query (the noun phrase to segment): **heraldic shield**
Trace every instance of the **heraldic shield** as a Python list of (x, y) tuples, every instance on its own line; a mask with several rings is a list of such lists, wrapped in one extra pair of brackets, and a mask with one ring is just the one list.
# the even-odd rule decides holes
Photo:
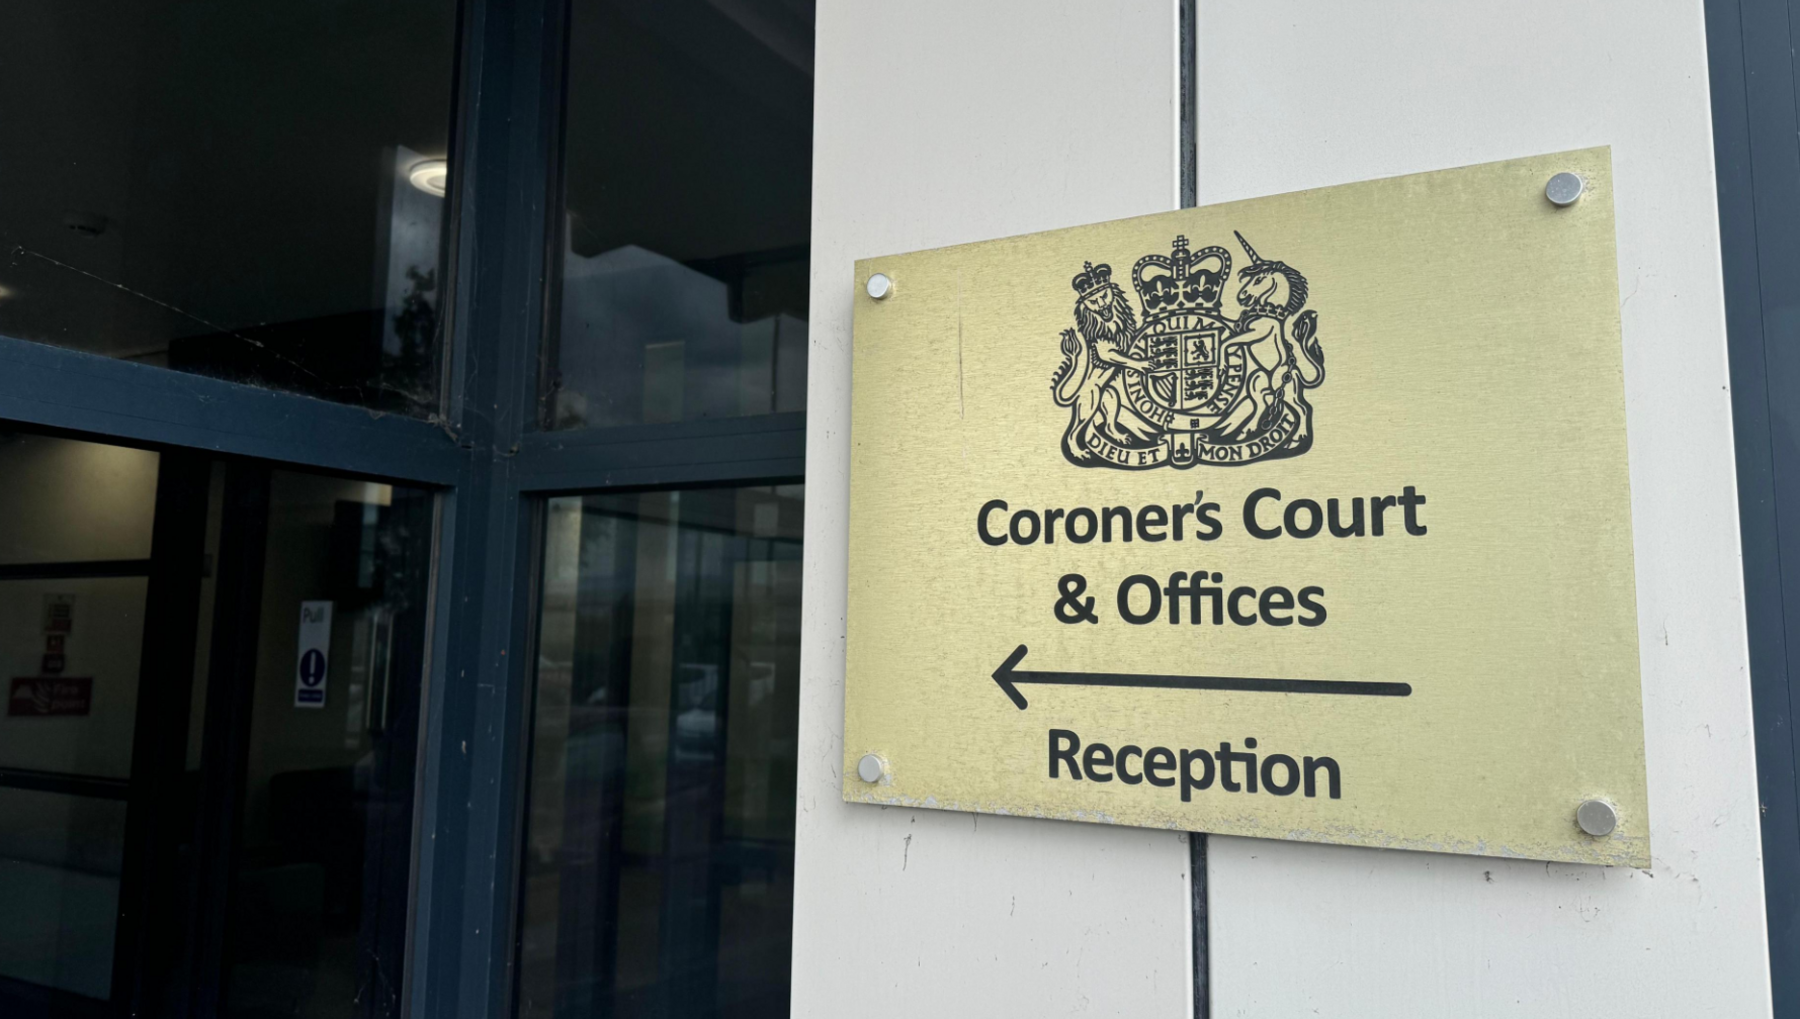
[(1062, 331), (1062, 362), (1051, 381), (1054, 401), (1072, 414), (1062, 442), (1064, 456), (1075, 465), (1137, 470), (1165, 466), (1236, 465), (1297, 456), (1311, 448), (1313, 410), (1304, 393), (1324, 382), (1324, 356), (1317, 334), (1317, 313), (1304, 307), (1309, 293), (1305, 276), (1283, 262), (1262, 259), (1239, 233), (1236, 237), (1250, 263), (1238, 271), (1237, 319), (1223, 313), (1223, 300), (1231, 280), (1232, 254), (1217, 245), (1191, 251), (1186, 237), (1175, 237), (1169, 255), (1149, 254), (1133, 266), (1131, 282), (1142, 308), (1141, 325), (1109, 265), (1088, 263), (1073, 278), (1075, 328)]

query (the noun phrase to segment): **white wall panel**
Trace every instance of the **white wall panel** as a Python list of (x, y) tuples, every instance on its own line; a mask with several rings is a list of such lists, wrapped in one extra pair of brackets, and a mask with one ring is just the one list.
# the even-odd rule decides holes
[[(1214, 838), (1210, 842), (1215, 1016), (1753, 1016), (1769, 1014), (1765, 934), (1702, 9), (1699, 0), (1526, 0), (1489, 4), (1386, 0), (1201, 0), (1199, 28), (1199, 191), (1205, 203), (1605, 143), (1613, 145), (1654, 868), (1638, 871)], [(1542, 345), (1546, 371), (1557, 368), (1555, 337), (1519, 337)], [(1519, 421), (1522, 438), (1556, 422)]]
[(1130, 1015), (1182, 1016), (1191, 1006), (1186, 842), (1177, 833), (846, 805), (839, 799), (853, 259), (1165, 210), (1176, 206), (1175, 9), (1169, 0), (1117, 3), (822, 0), (818, 12), (807, 510), (793, 1015), (806, 1017)]

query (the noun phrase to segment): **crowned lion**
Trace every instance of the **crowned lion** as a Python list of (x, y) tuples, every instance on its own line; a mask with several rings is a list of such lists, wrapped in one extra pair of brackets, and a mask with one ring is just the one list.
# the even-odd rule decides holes
[(1058, 405), (1071, 408), (1071, 422), (1063, 437), (1063, 449), (1069, 461), (1083, 465), (1102, 460), (1093, 450), (1106, 444), (1093, 441), (1097, 436), (1116, 446), (1132, 449), (1152, 448), (1158, 440), (1161, 431), (1132, 408), (1124, 390), (1123, 371), (1148, 372), (1153, 366), (1130, 352), (1138, 328), (1130, 303), (1121, 287), (1111, 281), (1111, 266), (1088, 263), (1070, 282), (1077, 295), (1074, 312), (1078, 329), (1065, 329), (1060, 336), (1064, 360), (1052, 380), (1053, 397)]

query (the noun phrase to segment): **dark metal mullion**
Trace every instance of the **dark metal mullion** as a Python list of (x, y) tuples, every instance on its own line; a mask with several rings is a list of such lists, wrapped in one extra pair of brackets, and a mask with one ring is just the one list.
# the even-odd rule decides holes
[(572, 469), (562, 473), (546, 473), (519, 480), (521, 492), (537, 495), (653, 488), (689, 488), (728, 484), (736, 487), (796, 483), (803, 478), (805, 466), (804, 456), (774, 459), (751, 459), (721, 463), (702, 461), (624, 468)]
[(408, 1013), (415, 1017), (501, 1017), (511, 1013), (521, 824), (529, 728), (526, 694), (534, 594), (530, 549), (537, 506), (521, 500), (518, 480), (521, 441), (534, 405), (545, 271), (549, 168), (562, 8), (556, 0), (468, 0), (464, 8), (452, 222), (455, 238), (450, 426), (469, 455), (445, 498), (421, 778), (414, 934), (407, 980)]
[(681, 485), (706, 481), (750, 484), (767, 478), (800, 476), (804, 473), (805, 453), (804, 414), (770, 415), (775, 421), (754, 418), (707, 421), (705, 429), (671, 427), (667, 432), (636, 426), (629, 429), (602, 430), (600, 434), (573, 438), (552, 432), (525, 436), (520, 449), (520, 485), (526, 491), (547, 492), (649, 485)]
[(1791, 499), (1782, 513), (1783, 463), (1793, 470), (1796, 451), (1776, 444), (1786, 428), (1773, 401), (1789, 393), (1771, 359), (1771, 343), (1792, 341), (1780, 324), (1800, 271), (1800, 248), (1791, 240), (1796, 191), (1800, 189), (1800, 152), (1796, 151), (1797, 114), (1787, 4), (1781, 0), (1707, 0), (1705, 5), (1718, 207), (1736, 453), (1737, 483), (1754, 724), (1772, 994), (1775, 1017), (1800, 1017), (1800, 809), (1793, 727), (1794, 713), (1781, 538), (1795, 532), (1800, 507)]
[(444, 516), (448, 540), (439, 578), (445, 592), (436, 621), (423, 780), (414, 947), (409, 975), (411, 1015), (490, 1019), (511, 1014), (517, 842), (529, 721), (525, 696), (531, 641), (526, 629), (535, 607), (529, 549), (534, 517), (503, 470), (475, 471), (458, 489), (453, 510)]
[(0, 419), (92, 436), (242, 455), (436, 485), (451, 483), (464, 457), (453, 438), (437, 425), (412, 418), (135, 363), (0, 335)]
[(422, 921), (429, 916), (429, 896), (425, 895), (421, 879), (424, 873), (428, 827), (426, 819), (436, 812), (427, 794), (434, 774), (429, 763), (441, 748), (433, 738), (439, 730), (434, 714), (438, 700), (433, 691), (441, 691), (447, 633), (443, 625), (450, 615), (445, 610), (448, 557), (443, 550), (452, 529), (454, 496), (440, 494), (434, 502), (431, 549), (431, 574), (427, 586), (425, 641), (415, 717), (415, 778), (411, 809), (411, 852), (407, 861), (406, 916), (403, 953), (399, 961), (401, 976), (399, 1016), (416, 1016), (415, 964), (422, 957), (417, 948), (423, 941)]
[(524, 436), (521, 451), (534, 450), (540, 453), (578, 450), (589, 447), (618, 446), (654, 442), (727, 439), (765, 435), (777, 440), (791, 442), (796, 432), (804, 442), (806, 419), (803, 410), (755, 415), (701, 418), (675, 422), (545, 431)]

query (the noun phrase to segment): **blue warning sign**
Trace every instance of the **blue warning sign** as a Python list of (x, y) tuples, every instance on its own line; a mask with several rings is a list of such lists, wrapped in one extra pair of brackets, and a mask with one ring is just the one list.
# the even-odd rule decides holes
[(296, 707), (322, 708), (325, 703), (329, 665), (328, 660), (333, 603), (329, 601), (303, 601), (301, 605), (301, 613), (298, 637), (298, 654), (294, 703)]

